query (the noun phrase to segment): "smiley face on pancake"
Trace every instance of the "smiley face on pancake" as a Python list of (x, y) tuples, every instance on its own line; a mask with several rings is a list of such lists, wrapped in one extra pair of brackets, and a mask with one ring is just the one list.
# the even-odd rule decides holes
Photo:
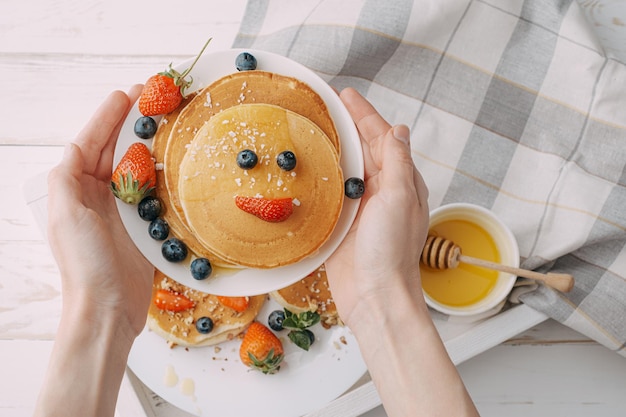
[[(213, 116), (202, 126), (188, 146), (179, 170), (178, 194), (187, 224), (197, 239), (220, 258), (241, 266), (259, 268), (272, 268), (296, 262), (318, 250), (332, 233), (340, 214), (344, 198), (343, 177), (336, 148), (321, 129), (305, 117), (281, 107), (267, 104), (241, 104), (224, 110)], [(246, 153), (255, 159), (254, 164), (247, 165), (240, 162)], [(280, 160), (286, 153), (290, 154), (287, 169)]]

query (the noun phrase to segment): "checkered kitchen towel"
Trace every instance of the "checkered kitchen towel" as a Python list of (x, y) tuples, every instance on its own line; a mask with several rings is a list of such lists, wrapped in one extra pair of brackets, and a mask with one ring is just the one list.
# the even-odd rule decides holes
[(513, 231), (518, 240), (523, 268), (570, 273), (577, 279), (574, 291), (566, 295), (541, 286), (521, 298), (524, 303), (579, 331), (626, 357), (626, 65), (605, 56), (576, 2), (569, 0), (333, 0), (250, 0), (234, 47), (264, 49), (284, 55), (309, 67), (336, 88), (355, 87), (371, 101), (392, 124), (405, 123), (411, 127), (414, 160), (430, 188), (430, 209), (446, 203), (470, 202), (492, 209)]

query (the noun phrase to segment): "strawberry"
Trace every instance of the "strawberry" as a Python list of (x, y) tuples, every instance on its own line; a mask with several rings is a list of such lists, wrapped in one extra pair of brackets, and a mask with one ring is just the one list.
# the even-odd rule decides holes
[(221, 296), (217, 296), (219, 302), (224, 306), (232, 309), (238, 312), (244, 312), (248, 308), (249, 302), (249, 297), (235, 297)]
[(192, 84), (192, 80), (187, 81), (186, 78), (204, 51), (211, 39), (209, 39), (205, 44), (189, 68), (180, 73), (172, 68), (171, 63), (167, 70), (151, 76), (146, 82), (139, 97), (138, 106), (140, 113), (145, 116), (163, 115), (171, 112), (177, 108), (185, 97), (186, 90)]
[(240, 358), (243, 364), (253, 369), (258, 370), (266, 374), (271, 374), (276, 373), (279, 369), (284, 356), (284, 351), (282, 343), (270, 329), (258, 322), (253, 322), (249, 327), (240, 346)]
[(118, 164), (112, 175), (110, 188), (115, 196), (126, 203), (134, 205), (138, 204), (144, 197), (152, 192), (156, 185), (156, 168), (149, 149), (145, 144), (138, 142), (132, 144), (127, 150)]
[(235, 201), (236, 206), (246, 212), (252, 214), (261, 219), (268, 222), (281, 222), (289, 218), (293, 211), (293, 203), (291, 198), (268, 199), (264, 198), (254, 197), (236, 196)]
[(191, 82), (185, 81), (181, 74), (170, 67), (167, 71), (151, 76), (146, 82), (141, 93), (138, 104), (140, 113), (146, 116), (151, 116), (167, 114), (175, 110), (180, 104), (184, 97), (183, 95), (186, 88), (188, 88)]
[(163, 289), (159, 289), (156, 293), (154, 298), (154, 302), (156, 306), (160, 309), (174, 312), (178, 312), (190, 309), (190, 308), (194, 307), (194, 303), (188, 298), (182, 294), (172, 291)]

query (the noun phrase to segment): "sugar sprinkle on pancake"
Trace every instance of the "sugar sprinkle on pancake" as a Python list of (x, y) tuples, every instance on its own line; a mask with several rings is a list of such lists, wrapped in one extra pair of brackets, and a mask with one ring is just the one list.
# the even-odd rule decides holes
[[(266, 299), (266, 295), (248, 297), (249, 302), (247, 309), (243, 312), (238, 312), (221, 304), (216, 296), (191, 289), (171, 279), (159, 271), (155, 270), (152, 301), (149, 308), (147, 324), (150, 329), (165, 339), (172, 347), (178, 345), (188, 347), (208, 346), (231, 340), (239, 335), (256, 318)], [(169, 311), (157, 307), (154, 301), (156, 293), (160, 290), (165, 290), (182, 295), (193, 302), (194, 307), (180, 311)], [(196, 329), (196, 322), (202, 317), (210, 317), (213, 323), (213, 328), (209, 333), (203, 334)]]
[(274, 291), (270, 293), (271, 298), (284, 308), (296, 314), (308, 311), (313, 312), (317, 312), (320, 316), (322, 325), (327, 328), (342, 323), (338, 315), (337, 310), (330, 289), (324, 264), (321, 267), (314, 271), (306, 277), (287, 287)]

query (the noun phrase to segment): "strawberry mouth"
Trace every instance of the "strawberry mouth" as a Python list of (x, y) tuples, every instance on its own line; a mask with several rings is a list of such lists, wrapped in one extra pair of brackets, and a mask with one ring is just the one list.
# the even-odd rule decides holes
[(285, 221), (290, 217), (293, 212), (294, 203), (292, 198), (288, 197), (284, 198), (270, 199), (262, 197), (235, 196), (235, 203), (237, 207), (247, 213), (251, 214), (264, 221), (273, 223)]

